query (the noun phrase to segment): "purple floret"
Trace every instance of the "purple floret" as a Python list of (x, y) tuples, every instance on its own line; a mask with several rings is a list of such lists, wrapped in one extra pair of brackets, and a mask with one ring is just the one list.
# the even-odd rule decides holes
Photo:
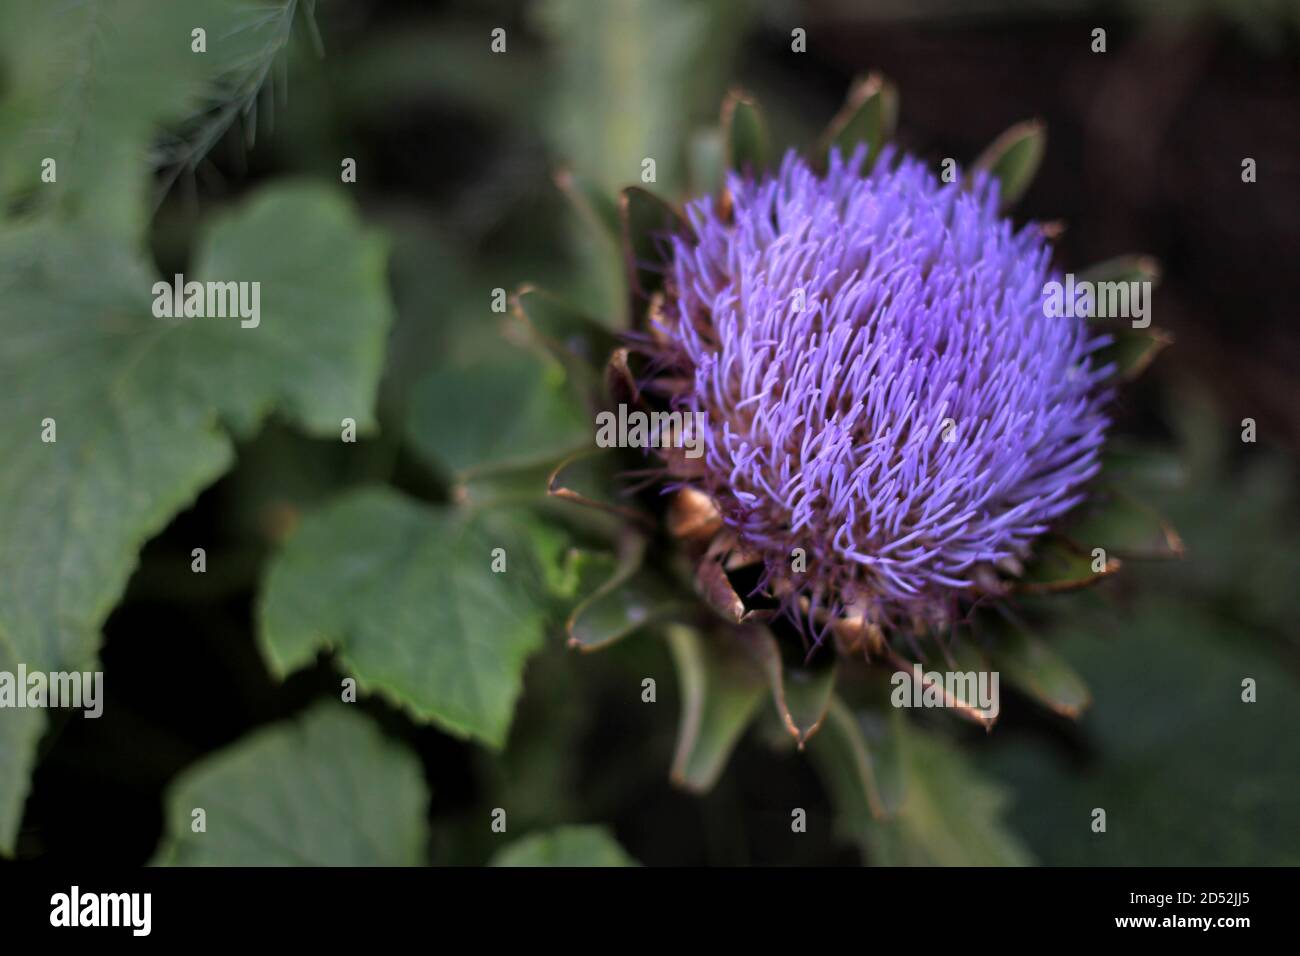
[[(1034, 539), (1083, 499), (1085, 483), (1096, 474), (1107, 426), (1105, 374), (1092, 354), (1102, 343), (1080, 318), (1043, 315), (1043, 284), (1053, 278), (1049, 249), (1038, 227), (1016, 228), (998, 213), (997, 181), (980, 175), (971, 187), (943, 183), (918, 160), (887, 155), (863, 176), (866, 149), (860, 146), (847, 161), (834, 152), (822, 177), (791, 150), (774, 176), (729, 179), (730, 210), (708, 196), (686, 207), (694, 237), (675, 237), (660, 339), (666, 338), (664, 360), (686, 374), (674, 407), (706, 413), (704, 471), (693, 483), (712, 496), (744, 546), (762, 555), (769, 587), (835, 613), (860, 613), (879, 623), (947, 621), (956, 597), (975, 597), (994, 566), (1007, 567), (1026, 556)], [(806, 553), (807, 572), (791, 571), (795, 548)]]

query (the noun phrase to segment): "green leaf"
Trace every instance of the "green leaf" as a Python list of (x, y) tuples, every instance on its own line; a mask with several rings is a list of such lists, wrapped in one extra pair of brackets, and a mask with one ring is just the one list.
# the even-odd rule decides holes
[(560, 169), (554, 176), (556, 185), (571, 203), (583, 221), (603, 238), (615, 245), (619, 240), (620, 224), (617, 204), (610, 194), (586, 177), (568, 169)]
[(1039, 120), (1019, 123), (1005, 131), (984, 151), (974, 164), (974, 169), (987, 172), (1000, 182), (1000, 202), (1004, 209), (1014, 205), (1030, 186), (1044, 155), (1046, 142), (1046, 128)]
[[(384, 243), (362, 230), (349, 204), (330, 189), (302, 185), (271, 189), (218, 222), (202, 241), (187, 280), (260, 281), (260, 324), (243, 329), (238, 318), (159, 319), (152, 316), (152, 276), (119, 241), (45, 223), (0, 231), (0, 458), (0, 639), (33, 671), (80, 669), (94, 660), (100, 627), (127, 584), (139, 547), (231, 465), (233, 450), (222, 422), (244, 437), (273, 409), (312, 434), (337, 438), (344, 417), (369, 428), (391, 310), (384, 284)], [(35, 746), (31, 726), (3, 720), (0, 729), (6, 748)], [(0, 806), (9, 806), (25, 785), (21, 778), (0, 777)], [(16, 821), (0, 818), (0, 846), (6, 843)], [(56, 442), (41, 441), (45, 419), (54, 420)]]
[(641, 569), (647, 541), (642, 536), (627, 531), (620, 540), (616, 566), (611, 575), (574, 608), (566, 624), (569, 646), (586, 651), (602, 649), (650, 624), (671, 618), (690, 607), (656, 571)]
[[(1075, 665), (1097, 697), (1067, 748), (1043, 733), (1016, 736), (996, 734), (975, 756), (1015, 788), (1015, 823), (1043, 864), (1079, 866), (1294, 866), (1300, 863), (1300, 801), (1296, 800), (1295, 728), (1300, 722), (1300, 686), (1281, 627), (1271, 638), (1256, 624), (1243, 622), (1220, 577), (1204, 579), (1184, 594), (1165, 588), (1137, 589), (1121, 609), (1071, 600), (1054, 631), (1054, 647)], [(1092, 831), (1093, 810), (1106, 809), (1106, 833)], [(1243, 699), (1247, 677), (1256, 691), (1252, 703)], [(1198, 547), (1188, 558), (1195, 562), (1203, 552)]]
[(1022, 842), (1001, 822), (1009, 798), (1004, 788), (981, 775), (956, 748), (936, 736), (913, 728), (904, 720), (897, 721), (903, 759), (904, 798), (897, 815), (887, 820), (866, 819), (861, 829), (865, 855), (871, 865), (972, 866), (1001, 866), (1028, 865), (1032, 861)]
[(842, 839), (859, 841), (868, 818), (883, 819), (896, 815), (902, 805), (904, 782), (896, 721), (902, 720), (897, 711), (889, 711), (884, 717), (877, 711), (853, 712), (840, 698), (832, 697), (822, 732), (809, 744), (808, 751), (837, 809), (837, 823)]
[[(1093, 330), (1111, 335), (1114, 341), (1097, 352), (1093, 360), (1100, 365), (1115, 363), (1115, 378), (1122, 382), (1132, 381), (1141, 375), (1161, 351), (1173, 342), (1173, 337), (1165, 331), (1152, 327), (1134, 328), (1131, 321), (1100, 317), (1092, 320)], [(1129, 254), (1096, 264), (1083, 271), (1078, 278), (1078, 283), (1089, 282), (1095, 287), (1100, 283), (1150, 283), (1152, 290), (1158, 285), (1162, 276), (1160, 264), (1155, 258), (1147, 255)], [(1094, 304), (1098, 302), (1101, 293), (1094, 291)]]
[(351, 37), (345, 49), (326, 51), (325, 65), (332, 79), (330, 98), (337, 101), (337, 115), (348, 117), (375, 117), (376, 104), (384, 104), (384, 110), (401, 111), (419, 104), (437, 103), (443, 108), (481, 116), (485, 121), (500, 125), (504, 135), (527, 135), (541, 112), (548, 89), (535, 78), (549, 66), (544, 61), (548, 52), (538, 44), (516, 45), (511, 37), (508, 55), (496, 55), (484, 41), (482, 21), (473, 17), (473, 10), (464, 9), (464, 15), (442, 10), (436, 17), (404, 17), (371, 21)]
[(619, 345), (619, 339), (604, 325), (548, 292), (526, 285), (514, 297), (514, 313), (538, 342), (567, 367), (584, 372), (598, 383), (608, 357)]
[[(1155, 579), (1144, 592), (1179, 594), (1188, 599), (1205, 599), (1217, 607), (1234, 607), (1237, 620), (1254, 624), (1250, 632), (1262, 640), (1284, 635), (1289, 646), (1300, 651), (1300, 630), (1291, 625), (1300, 618), (1300, 588), (1295, 587), (1295, 569), (1300, 566), (1300, 495), (1297, 491), (1295, 455), (1263, 444), (1251, 445), (1242, 457), (1241, 420), (1228, 421), (1207, 402), (1208, 382), (1179, 393), (1173, 408), (1181, 458), (1187, 465), (1186, 483), (1174, 493), (1152, 494), (1143, 491), (1143, 497), (1157, 502), (1193, 544), (1184, 560), (1176, 565), (1154, 566), (1146, 573)], [(1121, 480), (1122, 488), (1136, 490), (1136, 484)]]
[(811, 664), (789, 658), (803, 656), (802, 646), (786, 647), (766, 628), (756, 628), (743, 636), (744, 643), (758, 662), (766, 676), (779, 719), (801, 750), (821, 728), (831, 706), (838, 668), (834, 652), (826, 647)]
[[(547, 42), (546, 103), (534, 122), (551, 147), (550, 153), (595, 187), (613, 194), (629, 183), (641, 183), (674, 196), (682, 193), (689, 120), (715, 110), (732, 70), (735, 54), (744, 39), (750, 5), (733, 2), (700, 3), (695, 0), (620, 0), (616, 3), (592, 3), (587, 0), (541, 0), (529, 6), (529, 19)], [(605, 242), (578, 233), (573, 244), (584, 265), (580, 272), (585, 287), (581, 301), (602, 303), (598, 317), (617, 316), (614, 327), (627, 328), (626, 272), (619, 272), (620, 259), (608, 256)], [(510, 54), (492, 60), (510, 60), (516, 55), (513, 34)]]
[(575, 609), (567, 625), (570, 646), (586, 651), (599, 650), (650, 625), (678, 616), (692, 607), (691, 602), (681, 600), (673, 588), (654, 572), (643, 571), (612, 587), (603, 588)]
[(743, 3), (698, 3), (693, 0), (621, 0), (617, 3), (591, 3), (584, 0), (542, 0), (531, 12), (553, 55), (547, 86), (552, 96), (540, 125), (555, 151), (578, 172), (610, 191), (639, 178), (645, 158), (655, 159), (657, 183), (672, 194), (681, 190), (684, 144), (689, 125), (684, 120), (716, 105), (751, 13)]
[(818, 666), (788, 668), (783, 672), (780, 693), (776, 698), (778, 709), (787, 728), (795, 738), (801, 750), (819, 730), (826, 716), (836, 681), (837, 667), (833, 659)]
[(499, 357), (435, 370), (414, 387), (407, 424), (407, 435), (418, 454), (462, 477), (558, 462), (572, 452), (593, 445), (594, 424), (572, 391), (563, 367), (526, 351), (503, 345)]
[[(938, 694), (945, 710), (982, 727), (988, 732), (996, 722), (999, 714), (984, 708), (978, 696), (978, 684), (972, 685), (955, 684), (951, 687), (945, 684), (942, 673), (928, 669), (924, 665), (905, 658), (891, 648), (886, 648), (886, 658), (896, 671), (905, 675), (906, 683), (902, 685), (907, 694)], [(988, 662), (976, 647), (966, 642), (957, 642), (947, 649), (948, 663), (953, 671), (978, 674), (988, 672)]]
[(1116, 438), (1110, 438), (1102, 455), (1103, 467), (1103, 479), (1109, 484), (1118, 484), (1127, 487), (1166, 492), (1186, 486), (1188, 479), (1188, 469), (1181, 455)]
[[(574, 521), (581, 515), (591, 526), (612, 530), (616, 536), (624, 525), (632, 524), (642, 532), (653, 532), (657, 526), (654, 516), (631, 503), (620, 484), (617, 454), (608, 448), (578, 453), (562, 461), (549, 472), (545, 486), (547, 495), (558, 503), (563, 503), (566, 516)], [(611, 517), (615, 520), (611, 529)]]
[[(380, 693), (421, 720), (430, 720), (454, 735), (474, 738), (496, 748), (503, 745), (521, 687), (525, 660), (542, 644), (544, 577), (528, 540), (526, 518), (497, 511), (469, 513), (423, 506), (389, 489), (367, 489), (347, 495), (305, 520), (270, 566), (258, 616), (258, 639), (273, 672), (281, 677), (311, 662), (321, 650), (332, 650), (362, 688)], [(494, 572), (495, 549), (504, 549), (505, 571)]]
[(1133, 328), (1130, 323), (1098, 320), (1091, 324), (1096, 332), (1104, 332), (1112, 336), (1112, 341), (1095, 352), (1093, 360), (1098, 368), (1112, 363), (1115, 367), (1111, 377), (1120, 382), (1131, 382), (1140, 377), (1163, 350), (1173, 343), (1173, 336), (1163, 330), (1152, 327), (1142, 328)]
[(696, 131), (688, 145), (689, 190), (692, 196), (717, 195), (725, 183), (726, 160), (724, 139), (720, 130), (712, 128)]
[(715, 784), (739, 738), (755, 713), (766, 688), (765, 678), (748, 658), (724, 647), (725, 632), (705, 636), (690, 628), (675, 626), (668, 630), (668, 642), (677, 671), (681, 698), (681, 716), (671, 776), (674, 783), (692, 792), (705, 793)]
[(507, 504), (540, 503), (546, 499), (549, 479), (554, 470), (554, 465), (548, 461), (533, 465), (505, 470), (494, 470), (466, 475), (457, 481), (451, 490), (451, 497), (456, 504), (471, 508), (482, 509)]
[(991, 652), (992, 663), (1008, 682), (1055, 712), (1072, 719), (1078, 719), (1091, 702), (1091, 696), (1086, 685), (1074, 670), (1049, 645), (1016, 626), (1009, 626), (998, 634)]
[[(278, 48), (267, 50), (280, 22), (267, 9), (231, 0), (189, 0), (159, 4), (150, 0), (116, 0), (112, 3), (51, 4), (42, 0), (7, 0), (0, 8), (0, 71), (6, 79), (0, 104), (0, 221), (13, 199), (26, 194), (35, 202), (39, 212), (93, 231), (139, 238), (147, 222), (150, 167), (146, 160), (160, 124), (179, 122), (212, 105), (218, 82), (256, 58), (272, 59)], [(191, 52), (191, 31), (199, 25), (207, 29), (208, 53)], [(47, 157), (56, 161), (57, 180), (41, 182), (42, 161)], [(275, 8), (281, 15), (291, 7), (283, 1)]]
[(1077, 278), (1078, 283), (1089, 282), (1094, 284), (1104, 282), (1150, 282), (1153, 287), (1161, 281), (1162, 273), (1159, 261), (1150, 255), (1130, 254), (1101, 262), (1085, 269)]
[(1088, 512), (1082, 519), (1068, 527), (1066, 534), (1086, 552), (1099, 547), (1122, 558), (1145, 559), (1182, 557), (1184, 551), (1183, 543), (1174, 528), (1156, 512), (1124, 491), (1114, 486), (1103, 486), (1094, 493)]
[(611, 448), (579, 452), (557, 463), (549, 461), (512, 470), (475, 473), (462, 478), (452, 489), (453, 501), (468, 507), (482, 508), (510, 504), (528, 504), (560, 523), (597, 539), (615, 542), (629, 521), (645, 529), (654, 529), (653, 516), (636, 508), (620, 493), (618, 456)]
[(1072, 540), (1058, 535), (1051, 535), (1042, 539), (1035, 547), (1035, 553), (1026, 566), (1023, 574), (1014, 584), (1014, 590), (1028, 594), (1052, 593), (1079, 589), (1096, 584), (1120, 570), (1121, 562), (1108, 553), (1100, 571), (1093, 571), (1094, 558), (1090, 552)]
[(769, 140), (766, 123), (756, 102), (743, 91), (733, 89), (724, 100), (721, 113), (721, 127), (724, 139), (724, 157), (728, 168), (739, 173), (759, 175), (766, 169), (769, 156)]
[[(429, 798), (419, 761), (405, 748), (387, 739), (369, 719), (342, 704), (323, 704), (286, 723), (266, 727), (188, 769), (170, 787), (166, 797), (167, 817), (165, 835), (155, 862), (168, 865), (257, 866), (411, 866), (423, 863), (428, 840), (425, 820)], [(204, 810), (206, 832), (193, 832), (194, 810)]]
[(885, 144), (892, 138), (897, 124), (899, 101), (897, 87), (878, 74), (873, 73), (856, 80), (850, 88), (846, 101), (823, 134), (818, 149), (820, 155), (825, 156), (832, 147), (837, 147), (846, 158), (862, 141), (869, 145), (867, 169), (874, 164)]
[(491, 514), (498, 514), (508, 523), (513, 520), (517, 525), (517, 530), (526, 535), (530, 559), (529, 571), (538, 586), (535, 597), (553, 597), (564, 600), (572, 597), (580, 586), (601, 568), (610, 566), (613, 562), (612, 555), (602, 552), (585, 552), (573, 547), (571, 535), (564, 529), (545, 521), (529, 508), (495, 508)]
[(1006, 801), (1002, 789), (977, 773), (957, 750), (939, 738), (914, 728), (898, 709), (883, 705), (855, 712), (837, 699), (831, 706), (825, 730), (810, 744), (809, 751), (834, 803), (838, 835), (861, 848), (868, 863), (876, 865), (1015, 865), (1029, 862), (1023, 847), (1000, 821)]
[(690, 230), (688, 222), (672, 204), (644, 189), (630, 186), (620, 194), (620, 213), (626, 274), (629, 287), (631, 328), (642, 327), (642, 313), (650, 295), (661, 287), (664, 275), (663, 260), (668, 253), (667, 237), (673, 234), (687, 234)]
[[(6, 708), (0, 714), (0, 854), (11, 855), (15, 852), (15, 836), (21, 823), (30, 775), (36, 761), (35, 742), (41, 735), (45, 720), (43, 710), (30, 708)], [(19, 658), (0, 631), (0, 673), (17, 674)]]
[(588, 825), (584, 826), (564, 826), (540, 833), (531, 834), (512, 843), (498, 852), (491, 861), (491, 866), (518, 867), (626, 867), (639, 865), (623, 849), (605, 827)]
[(557, 567), (558, 573), (549, 574), (550, 588), (553, 594), (563, 599), (571, 599), (579, 595), (589, 594), (605, 583), (616, 570), (617, 564), (615, 556), (610, 552), (573, 547), (568, 547)]

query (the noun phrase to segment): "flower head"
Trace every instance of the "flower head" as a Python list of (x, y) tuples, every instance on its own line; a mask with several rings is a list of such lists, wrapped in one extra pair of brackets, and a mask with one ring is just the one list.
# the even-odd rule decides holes
[(681, 482), (710, 495), (739, 547), (758, 556), (764, 569), (761, 585), (808, 616), (860, 615), (871, 624), (950, 621), (955, 604), (995, 588), (998, 568), (1012, 568), (1029, 553), (1033, 540), (1082, 500), (1084, 484), (1099, 471), (1099, 451), (1107, 430), (1105, 375), (1093, 354), (1103, 343), (1080, 318), (1044, 315), (1042, 289), (1051, 278), (1050, 252), (1038, 227), (1020, 228), (998, 214), (998, 182), (980, 174), (970, 184), (943, 183), (918, 160), (884, 153), (865, 175), (866, 148), (861, 146), (847, 159), (834, 151), (822, 176), (791, 150), (776, 173), (758, 178), (730, 175), (724, 201), (705, 196), (687, 205), (690, 233), (673, 237), (665, 300), (653, 328), (657, 364), (673, 371), (675, 409), (705, 413), (704, 458)]

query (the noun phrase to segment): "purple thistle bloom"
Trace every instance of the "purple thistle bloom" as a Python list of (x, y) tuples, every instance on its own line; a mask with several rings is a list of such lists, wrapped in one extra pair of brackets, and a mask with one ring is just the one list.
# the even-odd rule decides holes
[[(1090, 333), (1083, 318), (1044, 316), (1043, 285), (1052, 278), (1049, 249), (1037, 227), (1015, 228), (998, 213), (998, 183), (980, 176), (971, 188), (942, 183), (918, 160), (884, 155), (867, 176), (860, 173), (867, 151), (861, 145), (847, 162), (835, 151), (822, 178), (791, 150), (774, 176), (729, 178), (730, 209), (705, 196), (686, 207), (694, 235), (673, 237), (666, 301), (655, 332), (663, 365), (677, 369), (685, 383), (672, 400), (676, 410), (705, 412), (704, 457), (689, 482), (713, 498), (740, 546), (762, 557), (765, 587), (804, 613), (860, 614), (871, 623), (941, 625), (951, 620), (956, 598), (975, 598), (1029, 553), (1034, 539), (1084, 498), (1083, 485), (1096, 474), (1107, 427), (1105, 375), (1092, 355), (1106, 340)], [(793, 570), (796, 547), (806, 555), (806, 573)]]

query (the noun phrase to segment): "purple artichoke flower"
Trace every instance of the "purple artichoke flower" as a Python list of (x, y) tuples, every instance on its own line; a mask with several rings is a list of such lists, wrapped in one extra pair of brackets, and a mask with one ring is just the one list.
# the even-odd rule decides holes
[[(549, 470), (548, 494), (601, 512), (592, 531), (613, 535), (612, 572), (574, 607), (565, 624), (570, 646), (590, 652), (652, 626), (662, 628), (681, 677), (683, 708), (672, 779), (691, 790), (708, 790), (766, 683), (781, 723), (801, 748), (824, 726), (834, 740), (822, 754), (838, 785), (864, 749), (862, 711), (879, 711), (879, 672), (988, 729), (998, 707), (922, 667), (942, 660), (968, 680), (998, 675), (1058, 714), (1075, 717), (1089, 704), (1087, 688), (1034, 632), (1039, 611), (1023, 615), (997, 599), (1074, 590), (1108, 579), (1128, 560), (1182, 555), (1178, 533), (1125, 487), (1146, 456), (1129, 448), (1104, 451), (1113, 392), (1147, 368), (1171, 337), (1110, 304), (1147, 296), (1160, 271), (1148, 256), (1121, 256), (1083, 269), (1079, 286), (1052, 269), (1051, 227), (1013, 224), (1002, 211), (1027, 189), (1045, 152), (1046, 132), (1037, 120), (1017, 124), (990, 143), (960, 182), (946, 182), (917, 159), (868, 145), (888, 143), (897, 114), (897, 91), (874, 73), (853, 84), (843, 108), (804, 156), (790, 151), (771, 172), (766, 125), (754, 100), (736, 89), (723, 102), (716, 138), (722, 164), (708, 147), (692, 152), (693, 198), (683, 207), (637, 186), (622, 190), (615, 205), (579, 176), (559, 178), (583, 218), (622, 244), (629, 308), (616, 330), (529, 288), (516, 297), (517, 330), (547, 352), (597, 414), (599, 450), (570, 453)], [(891, 813), (870, 772), (847, 785), (879, 817)], [(1094, 311), (1078, 294), (1094, 286), (1108, 307)], [(816, 654), (829, 635), (838, 654)]]
[(1038, 226), (1018, 228), (999, 214), (998, 181), (979, 172), (969, 183), (943, 183), (918, 160), (884, 153), (865, 174), (866, 147), (860, 145), (847, 159), (834, 150), (822, 176), (791, 150), (776, 173), (755, 177), (730, 174), (723, 201), (709, 195), (687, 204), (690, 232), (673, 236), (662, 301), (653, 309), (648, 348), (670, 389), (673, 410), (704, 413), (703, 458), (694, 464), (668, 459), (675, 483), (713, 506), (732, 547), (762, 563), (759, 589), (775, 596), (802, 621), (854, 620), (871, 628), (937, 628), (952, 622), (960, 603), (1000, 591), (1001, 571), (1014, 574), (1040, 534), (1083, 500), (1085, 484), (1100, 470), (1099, 454), (1107, 429), (1108, 374), (1094, 353), (1107, 342), (1080, 318), (1044, 315), (1043, 285), (1053, 278), (1048, 247)]

